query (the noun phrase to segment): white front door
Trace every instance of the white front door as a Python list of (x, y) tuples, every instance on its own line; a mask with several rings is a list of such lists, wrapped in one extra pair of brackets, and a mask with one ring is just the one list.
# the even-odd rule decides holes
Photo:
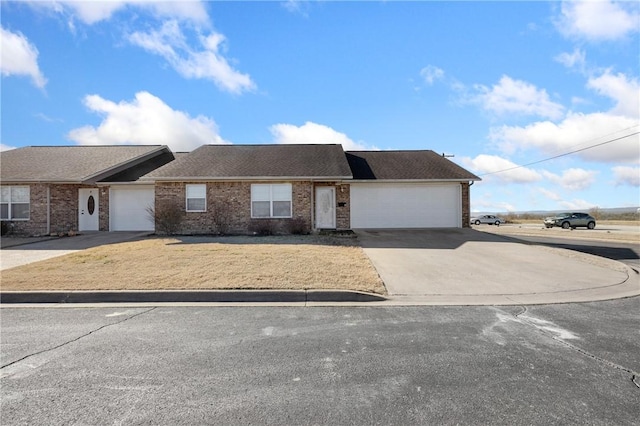
[(79, 191), (79, 210), (78, 231), (99, 231), (99, 205), (98, 188), (81, 188)]
[(335, 187), (316, 187), (316, 228), (321, 229), (332, 229), (336, 228)]

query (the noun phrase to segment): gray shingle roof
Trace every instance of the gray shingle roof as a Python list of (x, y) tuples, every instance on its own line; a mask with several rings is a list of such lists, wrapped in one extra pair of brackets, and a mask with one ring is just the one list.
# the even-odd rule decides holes
[(351, 171), (340, 144), (300, 144), (298, 145), (204, 145), (185, 155), (178, 156), (176, 160), (146, 175), (143, 179), (170, 180), (211, 179), (245, 179), (268, 178), (351, 178)]
[(166, 146), (143, 146), (123, 145), (117, 146), (35, 146), (19, 148), (0, 153), (0, 181), (5, 182), (93, 182), (101, 180), (134, 166), (158, 154), (170, 152)]
[(431, 150), (409, 150), (405, 151), (349, 151), (345, 153), (355, 180), (481, 180), (477, 176)]

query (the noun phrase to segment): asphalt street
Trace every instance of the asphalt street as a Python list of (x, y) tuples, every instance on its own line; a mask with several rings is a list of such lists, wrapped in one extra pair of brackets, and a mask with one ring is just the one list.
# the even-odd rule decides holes
[(640, 418), (640, 351), (640, 297), (605, 302), (527, 307), (286, 307), (185, 307), (169, 306), (138, 308), (1, 308), (2, 348), (0, 358), (1, 421), (3, 425), (44, 424), (334, 424), (568, 424), (637, 425)]

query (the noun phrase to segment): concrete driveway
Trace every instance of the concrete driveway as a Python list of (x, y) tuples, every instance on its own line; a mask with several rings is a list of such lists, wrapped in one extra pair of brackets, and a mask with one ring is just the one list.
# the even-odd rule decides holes
[(93, 232), (75, 236), (43, 240), (34, 239), (36, 242), (28, 242), (29, 239), (21, 239), (21, 244), (17, 245), (5, 244), (9, 246), (0, 250), (0, 270), (3, 270), (75, 252), (89, 248), (107, 244), (119, 243), (148, 235), (148, 232)]
[(400, 304), (439, 304), (462, 305), (557, 303), (602, 300), (631, 296), (640, 294), (640, 277), (624, 264), (607, 259), (566, 250), (520, 243), (506, 237), (485, 233), (471, 229), (447, 229), (402, 230), (356, 230), (360, 243), (384, 282), (392, 299)]

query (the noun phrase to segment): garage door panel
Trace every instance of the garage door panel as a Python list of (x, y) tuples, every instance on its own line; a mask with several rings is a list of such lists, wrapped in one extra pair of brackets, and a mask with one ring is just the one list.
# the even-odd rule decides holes
[(460, 227), (460, 193), (459, 184), (445, 184), (441, 185), (427, 184), (351, 184), (351, 228), (417, 228), (440, 227)]
[(113, 231), (153, 231), (155, 228), (153, 221), (149, 216), (148, 207), (153, 206), (155, 197), (153, 186), (144, 186), (146, 187), (126, 188), (112, 188), (110, 194), (110, 215), (111, 225), (110, 229)]

